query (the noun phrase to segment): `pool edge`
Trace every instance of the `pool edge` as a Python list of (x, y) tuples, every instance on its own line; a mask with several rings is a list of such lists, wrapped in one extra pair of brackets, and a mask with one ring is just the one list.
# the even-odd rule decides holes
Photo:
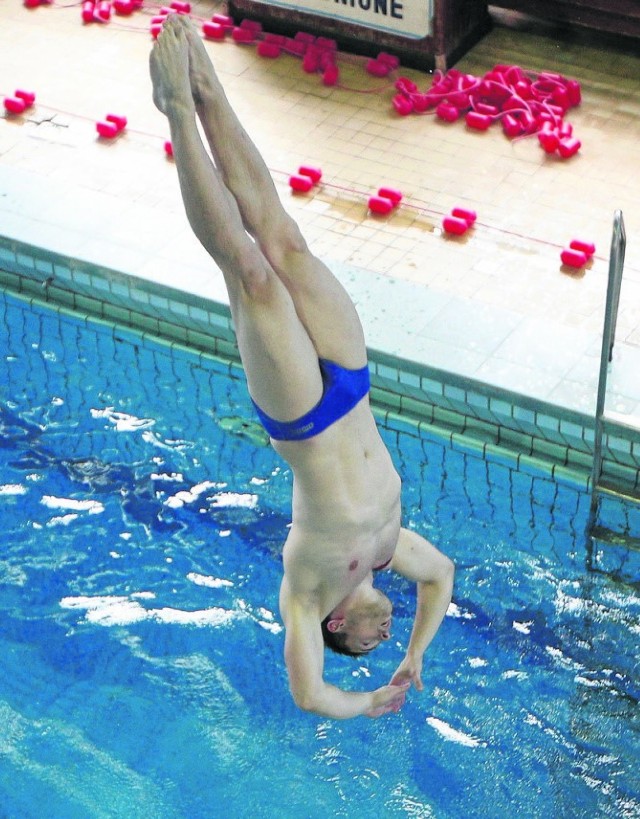
[[(452, 446), (468, 442), (472, 448), (480, 447), (484, 455), (508, 458), (515, 469), (539, 468), (558, 479), (563, 477), (589, 491), (595, 420), (589, 415), (378, 350), (369, 349), (373, 405), (391, 429), (408, 424), (418, 435), (422, 426), (442, 431)], [(160, 341), (239, 364), (239, 357), (228, 305), (17, 240), (0, 236), (0, 286), (21, 297), (91, 318), (129, 328)], [(640, 442), (627, 428), (610, 420), (605, 431), (603, 477), (624, 491), (640, 489)]]

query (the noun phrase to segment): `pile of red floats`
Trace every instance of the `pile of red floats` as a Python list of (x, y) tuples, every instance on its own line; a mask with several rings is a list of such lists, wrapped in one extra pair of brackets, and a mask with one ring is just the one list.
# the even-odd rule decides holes
[(411, 79), (400, 77), (395, 84), (397, 92), (393, 99), (394, 109), (401, 115), (432, 113), (445, 122), (453, 122), (464, 116), (467, 127), (485, 132), (493, 123), (500, 121), (506, 137), (513, 138), (537, 134), (541, 146), (546, 153), (566, 158), (573, 156), (581, 148), (581, 142), (572, 134), (572, 126), (564, 120), (566, 112), (581, 102), (580, 83), (556, 73), (546, 72), (533, 73), (513, 65), (497, 65), (481, 78), (452, 69), (445, 73), (436, 70), (430, 89), (423, 93)]
[(380, 215), (387, 215), (397, 208), (401, 203), (403, 196), (402, 192), (394, 188), (386, 187), (382, 187), (378, 189), (377, 195), (371, 196), (368, 200), (368, 207), (371, 212)]
[[(113, 13), (119, 16), (129, 16), (144, 6), (144, 0), (81, 0), (81, 18), (84, 23), (109, 23)], [(185, 0), (175, 0), (168, 5), (161, 8), (151, 21), (151, 33), (156, 38), (164, 21), (170, 13), (191, 14), (191, 4)], [(35, 8), (39, 6), (52, 4), (55, 0), (23, 0), (25, 8)]]
[(564, 248), (560, 254), (562, 263), (567, 266), (578, 269), (584, 267), (593, 258), (596, 249), (594, 243), (578, 239), (573, 239), (570, 243), (568, 248)]
[(138, 9), (142, 7), (144, 0), (83, 0), (81, 8), (81, 16), (84, 23), (90, 23), (95, 22), (102, 23), (106, 23), (111, 19), (112, 11), (121, 16), (128, 16)]
[(445, 233), (460, 236), (464, 235), (474, 224), (477, 218), (476, 212), (470, 209), (457, 206), (452, 209), (450, 214), (444, 217), (442, 224), (443, 229)]
[(324, 85), (335, 86), (339, 79), (339, 69), (337, 63), (337, 43), (333, 39), (315, 36), (305, 32), (299, 32), (293, 37), (263, 32), (259, 22), (246, 18), (237, 26), (231, 17), (223, 14), (214, 14), (211, 20), (203, 22), (202, 33), (207, 40), (223, 40), (228, 33), (236, 44), (249, 45), (257, 44), (257, 53), (262, 57), (273, 60), (284, 54), (300, 58), (304, 73), (321, 73)]
[(298, 168), (298, 173), (289, 177), (289, 184), (293, 191), (300, 193), (306, 193), (310, 191), (312, 187), (319, 185), (322, 177), (322, 170), (316, 166), (304, 165)]
[(96, 131), (101, 138), (109, 140), (113, 139), (126, 130), (127, 123), (127, 119), (125, 116), (108, 113), (103, 121), (98, 121), (96, 124)]
[[(263, 32), (261, 23), (245, 18), (237, 26), (231, 17), (218, 13), (213, 15), (212, 20), (202, 23), (202, 32), (205, 39), (223, 41), (228, 33), (236, 44), (247, 45), (257, 44), (257, 53), (262, 57), (273, 60), (284, 54), (301, 58), (303, 72), (311, 74), (321, 74), (323, 85), (334, 86), (338, 83), (340, 74), (337, 62), (337, 44), (335, 40), (300, 31), (293, 37)], [(373, 76), (381, 78), (387, 76), (398, 68), (400, 63), (398, 58), (385, 52), (380, 52), (376, 58), (369, 59), (365, 66), (366, 71)]]
[(18, 89), (14, 92), (14, 96), (6, 96), (3, 102), (5, 110), (10, 114), (18, 115), (23, 113), (27, 109), (32, 107), (35, 103), (36, 95), (32, 92), (20, 89)]
[(174, 0), (170, 5), (161, 7), (158, 11), (151, 19), (150, 24), (150, 33), (155, 40), (162, 30), (165, 21), (170, 14), (181, 14), (188, 15), (192, 12), (190, 3), (183, 0)]

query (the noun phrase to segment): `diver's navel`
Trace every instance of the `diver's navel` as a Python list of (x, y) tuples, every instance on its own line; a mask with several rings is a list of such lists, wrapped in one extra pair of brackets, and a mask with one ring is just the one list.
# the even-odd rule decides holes
[(358, 560), (353, 560), (349, 565), (349, 569), (350, 571), (354, 571), (358, 566)]

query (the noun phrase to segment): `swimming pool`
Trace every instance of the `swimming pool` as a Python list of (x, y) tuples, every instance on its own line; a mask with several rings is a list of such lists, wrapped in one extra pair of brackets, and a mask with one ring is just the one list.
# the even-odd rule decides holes
[[(425, 693), (413, 694), (399, 716), (336, 722), (297, 711), (288, 693), (277, 604), (281, 549), (288, 523), (291, 476), (253, 422), (242, 375), (237, 366), (154, 342), (136, 333), (50, 311), (6, 294), (0, 297), (3, 342), (0, 369), (0, 505), (4, 546), (0, 558), (1, 657), (0, 704), (0, 814), (12, 817), (439, 817), (640, 816), (638, 646), (640, 602), (636, 586), (613, 579), (613, 571), (588, 572), (584, 530), (590, 499), (579, 490), (425, 436), (389, 430), (382, 432), (404, 480), (405, 523), (430, 538), (458, 564), (453, 605), (425, 661)], [(394, 638), (366, 660), (327, 657), (328, 680), (344, 685), (375, 687), (389, 680), (408, 638), (413, 604), (412, 586), (389, 575), (380, 582), (396, 605)], [(638, 528), (637, 509), (619, 509)]]

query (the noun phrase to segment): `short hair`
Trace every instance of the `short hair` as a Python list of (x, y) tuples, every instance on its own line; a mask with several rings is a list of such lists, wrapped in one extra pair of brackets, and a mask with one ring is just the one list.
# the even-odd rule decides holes
[(325, 646), (335, 653), (353, 657), (357, 657), (364, 653), (351, 650), (346, 645), (346, 635), (341, 632), (333, 632), (329, 630), (328, 623), (331, 618), (331, 613), (322, 620), (321, 625), (322, 633)]

